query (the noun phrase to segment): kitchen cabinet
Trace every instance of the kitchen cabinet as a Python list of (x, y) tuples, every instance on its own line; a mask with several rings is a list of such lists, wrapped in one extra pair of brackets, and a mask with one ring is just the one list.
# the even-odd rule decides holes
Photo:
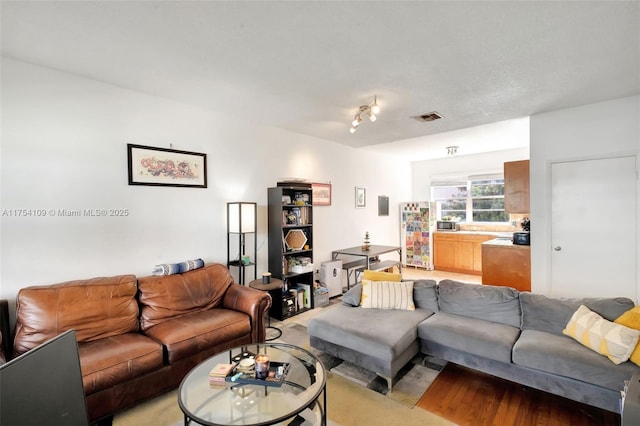
[(530, 211), (530, 189), (529, 160), (521, 160), (523, 161), (504, 162), (504, 208), (506, 213), (513, 213), (528, 214)]
[(495, 238), (494, 235), (471, 232), (434, 232), (434, 266), (436, 270), (477, 275), (481, 275), (482, 271), (482, 250), (481, 243)]
[(520, 245), (514, 245), (508, 240), (492, 240), (482, 244), (482, 284), (489, 285), (508, 286), (516, 289), (520, 291), (531, 291), (531, 275), (530, 252), (530, 246)]

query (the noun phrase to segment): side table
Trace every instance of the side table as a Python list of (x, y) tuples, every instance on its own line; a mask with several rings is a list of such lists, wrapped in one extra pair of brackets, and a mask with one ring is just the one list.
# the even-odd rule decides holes
[[(281, 279), (271, 278), (269, 283), (264, 284), (261, 279), (256, 280), (249, 282), (249, 287), (259, 290), (268, 292), (272, 290), (281, 290), (283, 287), (283, 283)], [(270, 316), (268, 312), (266, 314), (268, 318), (268, 325), (265, 327), (268, 329), (275, 330), (276, 334), (274, 337), (268, 338), (265, 337), (265, 341), (271, 341), (279, 338), (282, 334), (282, 330), (276, 327), (270, 325)]]

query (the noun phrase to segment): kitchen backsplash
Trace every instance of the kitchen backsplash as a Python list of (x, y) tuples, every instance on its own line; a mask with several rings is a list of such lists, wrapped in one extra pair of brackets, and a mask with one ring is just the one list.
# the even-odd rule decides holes
[(510, 214), (510, 223), (515, 223), (517, 226), (513, 226), (510, 224), (468, 224), (460, 223), (460, 231), (479, 231), (502, 232), (511, 232), (522, 231), (522, 228), (520, 224), (524, 218), (530, 216), (527, 214)]

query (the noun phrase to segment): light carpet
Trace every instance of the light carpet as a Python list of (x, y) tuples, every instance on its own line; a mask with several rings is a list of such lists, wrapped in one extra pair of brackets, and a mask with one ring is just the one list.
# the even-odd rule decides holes
[[(329, 426), (359, 426), (363, 425), (380, 426), (398, 425), (407, 426), (423, 426), (427, 425), (442, 426), (454, 425), (453, 423), (417, 407), (411, 408), (404, 404), (336, 375), (329, 373), (327, 377), (327, 414)], [(115, 416), (113, 426), (178, 426), (183, 425), (183, 415), (177, 403), (177, 391), (175, 390), (166, 394), (141, 404), (134, 408)]]
[[(283, 330), (282, 336), (273, 342), (283, 342), (307, 349), (319, 358), (327, 370), (327, 416), (329, 426), (368, 425), (451, 425), (452, 423), (415, 406), (446, 363), (440, 359), (418, 355), (398, 373), (392, 392), (388, 390), (386, 381), (374, 373), (310, 347), (305, 317), (300, 315), (297, 322), (282, 323), (277, 325)], [(177, 391), (173, 391), (139, 405), (116, 416), (113, 422), (113, 426), (177, 426), (183, 424), (183, 415), (177, 403)]]

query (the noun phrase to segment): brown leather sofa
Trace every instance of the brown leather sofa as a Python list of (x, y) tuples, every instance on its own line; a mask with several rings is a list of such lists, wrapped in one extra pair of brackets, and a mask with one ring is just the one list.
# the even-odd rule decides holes
[(5, 363), (9, 358), (12, 352), (10, 344), (11, 343), (10, 334), (9, 316), (8, 309), (8, 301), (3, 299), (4, 300), (0, 300), (0, 364)]
[(267, 293), (234, 283), (226, 267), (219, 264), (212, 264), (199, 269), (176, 275), (137, 278), (133, 274), (69, 282), (21, 289), (17, 296), (14, 355), (18, 355), (69, 329), (76, 329), (85, 394), (90, 421), (97, 421), (178, 386), (185, 374), (203, 360), (219, 352), (236, 346), (265, 341), (265, 314), (271, 305), (271, 298)]

